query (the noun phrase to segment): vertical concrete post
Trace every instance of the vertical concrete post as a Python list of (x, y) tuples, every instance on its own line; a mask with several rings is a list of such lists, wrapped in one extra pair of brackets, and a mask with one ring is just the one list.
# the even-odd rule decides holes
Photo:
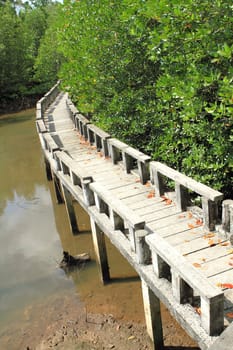
[(164, 194), (165, 190), (164, 180), (162, 175), (156, 170), (154, 169), (152, 172), (152, 176), (154, 185), (156, 190), (156, 193), (160, 196)]
[(83, 130), (83, 135), (85, 140), (86, 140), (87, 142), (88, 138), (87, 123), (86, 125), (84, 122), (82, 126)]
[(95, 199), (94, 194), (91, 190), (90, 188), (90, 184), (93, 180), (91, 179), (89, 180), (83, 180), (82, 183), (83, 194), (85, 202), (87, 206), (91, 206), (95, 204)]
[(98, 152), (102, 150), (102, 140), (100, 136), (95, 133), (94, 134), (94, 141), (96, 148), (96, 149)]
[(231, 215), (230, 210), (230, 206), (232, 206), (233, 204), (233, 200), (231, 200), (227, 199), (229, 200), (224, 200), (222, 203), (222, 226), (225, 232), (229, 232), (233, 233), (233, 232), (230, 231)]
[[(230, 233), (232, 233), (233, 235), (233, 204), (229, 206), (229, 210), (230, 220)], [(233, 242), (230, 243), (233, 244)]]
[(130, 173), (130, 172), (133, 167), (133, 159), (130, 155), (125, 152), (122, 152), (123, 163), (126, 173)]
[(224, 327), (224, 295), (223, 293), (211, 298), (203, 297), (201, 295), (201, 322), (203, 327), (210, 336), (218, 335), (223, 331)]
[(57, 202), (59, 204), (64, 203), (64, 199), (62, 193), (61, 185), (59, 180), (55, 174), (54, 174), (53, 178), (53, 182), (56, 196)]
[(49, 162), (44, 156), (45, 167), (46, 173), (46, 177), (48, 181), (51, 181), (53, 179), (52, 174), (51, 167)]
[(110, 220), (115, 231), (116, 230), (122, 230), (123, 232), (124, 228), (124, 222), (122, 218), (111, 208), (109, 208), (110, 214), (109, 212), (110, 216)]
[(171, 269), (172, 281), (172, 288), (173, 294), (177, 301), (181, 304), (189, 303), (192, 304), (193, 300), (193, 290), (180, 276), (176, 271), (175, 269)]
[(65, 202), (67, 212), (69, 220), (70, 227), (73, 234), (77, 234), (79, 231), (76, 218), (74, 209), (72, 196), (70, 192), (67, 190), (65, 186), (62, 186)]
[(108, 205), (104, 202), (102, 198), (99, 197), (97, 193), (94, 193), (95, 204), (100, 214), (101, 213), (105, 213), (107, 216), (109, 213)]
[(94, 135), (93, 131), (88, 128), (90, 127), (87, 127), (88, 140), (91, 146), (95, 141), (94, 136)]
[(92, 235), (95, 253), (96, 255), (100, 273), (101, 279), (103, 283), (108, 282), (110, 279), (109, 268), (108, 263), (107, 252), (106, 247), (104, 234), (100, 229), (93, 218), (91, 216), (91, 223)]
[(150, 179), (149, 168), (149, 161), (147, 161), (143, 162), (139, 160), (137, 161), (139, 174), (140, 180), (142, 184), (146, 184), (146, 182)]
[(135, 233), (136, 254), (136, 259), (139, 264), (143, 264), (146, 265), (151, 263), (151, 252), (149, 247), (145, 240), (145, 238), (148, 234), (148, 232), (146, 230), (142, 229), (141, 230), (137, 230)]
[(188, 189), (179, 183), (177, 181), (175, 184), (176, 200), (177, 208), (182, 211), (185, 211), (189, 203), (189, 198)]
[(217, 203), (208, 199), (209, 198), (202, 197), (202, 206), (204, 217), (204, 226), (211, 231), (213, 231), (217, 222), (218, 214), (218, 210)]
[(109, 156), (108, 146), (107, 141), (108, 140), (103, 138), (102, 141), (102, 147), (103, 153), (105, 158)]
[(111, 144), (109, 145), (110, 151), (110, 156), (112, 160), (113, 165), (114, 164), (117, 164), (121, 157), (121, 153), (120, 150)]
[(163, 278), (170, 279), (171, 271), (170, 272), (170, 267), (156, 252), (152, 251), (152, 261), (153, 269), (155, 273), (158, 278)]
[(164, 348), (163, 337), (163, 333), (161, 315), (160, 306), (160, 302), (159, 300), (148, 286), (146, 282), (142, 279), (141, 280), (142, 292), (143, 298), (145, 317), (147, 329), (147, 331), (154, 344), (154, 350), (161, 350)]

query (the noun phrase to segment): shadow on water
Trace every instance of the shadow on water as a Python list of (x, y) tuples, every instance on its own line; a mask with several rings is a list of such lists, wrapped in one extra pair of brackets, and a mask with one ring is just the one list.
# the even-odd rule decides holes
[(140, 282), (140, 280), (139, 276), (128, 276), (126, 277), (115, 277), (111, 278), (111, 279), (108, 283), (108, 284), (121, 283), (138, 282)]
[(4, 125), (11, 124), (21, 123), (27, 121), (31, 120), (34, 117), (32, 116), (28, 116), (20, 117), (20, 118), (16, 116), (16, 117), (1, 118), (0, 116), (0, 127)]
[(21, 112), (14, 114), (6, 115), (8, 114), (2, 115), (0, 115), (0, 127), (3, 126), (10, 124), (14, 124), (21, 123), (25, 122), (30, 121), (30, 120), (35, 118), (33, 114), (33, 110), (29, 110), (29, 112)]

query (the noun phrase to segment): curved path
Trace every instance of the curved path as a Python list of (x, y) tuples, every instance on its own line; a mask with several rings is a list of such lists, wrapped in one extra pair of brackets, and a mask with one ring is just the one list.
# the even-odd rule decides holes
[[(114, 138), (92, 124), (76, 110), (66, 93), (58, 93), (57, 86), (37, 103), (37, 127), (45, 157), (47, 173), (53, 178), (59, 202), (64, 198), (73, 232), (78, 231), (78, 222), (73, 210), (72, 201), (77, 200), (89, 214), (91, 219), (93, 239), (103, 281), (110, 279), (104, 238), (105, 233), (113, 243), (137, 271), (142, 281), (142, 290), (148, 331), (154, 341), (154, 349), (163, 349), (162, 325), (160, 314), (159, 299), (163, 302), (181, 325), (198, 343), (202, 349), (210, 348), (224, 328), (230, 325), (233, 314), (233, 252), (227, 234), (230, 218), (229, 214), (233, 201), (223, 201), (223, 224), (218, 222), (219, 218), (217, 211), (223, 197), (221, 193), (195, 181), (158, 162), (151, 162), (149, 157)], [(172, 191), (166, 188), (171, 182), (175, 184)]]

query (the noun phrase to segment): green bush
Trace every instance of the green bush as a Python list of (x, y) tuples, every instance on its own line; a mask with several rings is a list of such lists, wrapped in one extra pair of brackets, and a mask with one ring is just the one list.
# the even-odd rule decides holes
[(233, 9), (230, 1), (216, 0), (210, 2), (206, 0), (194, 0), (178, 1), (163, 0), (159, 1), (149, 0), (98, 1), (94, 0), (77, 1), (65, 0), (61, 13), (59, 36), (60, 49), (66, 60), (60, 73), (63, 83), (82, 112), (91, 116), (96, 123), (117, 137), (146, 152), (151, 154), (153, 158), (161, 161), (229, 195), (233, 195), (232, 184), (233, 162), (232, 142), (233, 104)]

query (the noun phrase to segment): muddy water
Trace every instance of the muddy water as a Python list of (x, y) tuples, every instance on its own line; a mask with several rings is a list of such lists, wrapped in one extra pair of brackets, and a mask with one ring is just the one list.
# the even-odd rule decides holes
[[(70, 317), (84, 308), (87, 312), (112, 314), (116, 318), (132, 322), (144, 322), (144, 318), (140, 282), (135, 272), (107, 240), (107, 248), (112, 282), (105, 286), (101, 284), (93, 250), (88, 217), (77, 204), (75, 208), (81, 234), (75, 236), (71, 234), (64, 205), (56, 204), (53, 186), (45, 177), (43, 157), (35, 127), (35, 114), (33, 109), (16, 114), (0, 116), (0, 349), (7, 350), (13, 350), (26, 349), (28, 344), (38, 344), (53, 322), (59, 320), (66, 314)], [(62, 257), (63, 249), (72, 254), (86, 252), (90, 253), (92, 261), (83, 268), (68, 275), (57, 266)], [(164, 307), (163, 314), (165, 334), (169, 334), (168, 343), (185, 345), (193, 343), (178, 326), (170, 316)]]

